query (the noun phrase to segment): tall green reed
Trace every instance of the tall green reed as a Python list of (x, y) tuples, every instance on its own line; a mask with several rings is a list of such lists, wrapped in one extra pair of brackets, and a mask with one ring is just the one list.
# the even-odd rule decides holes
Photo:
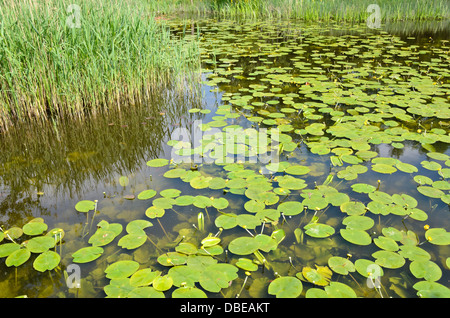
[[(152, 6), (138, 0), (75, 0), (80, 12), (66, 10), (75, 1), (57, 0), (40, 1), (34, 0), (0, 0), (0, 130), (6, 130), (14, 121), (35, 117), (45, 119), (51, 116), (70, 116), (81, 117), (88, 113), (94, 113), (106, 110), (110, 107), (138, 103), (152, 94), (158, 93), (159, 89), (174, 85), (181, 89), (185, 88), (199, 69), (198, 48), (196, 40), (176, 39), (166, 23), (156, 15)], [(73, 22), (80, 22), (79, 28), (74, 26)]]

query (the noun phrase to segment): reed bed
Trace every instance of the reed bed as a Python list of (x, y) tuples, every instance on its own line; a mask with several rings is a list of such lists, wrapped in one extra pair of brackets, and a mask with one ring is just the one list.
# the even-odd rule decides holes
[(213, 0), (211, 5), (215, 13), (222, 16), (235, 16), (261, 18), (281, 18), (285, 17), (301, 19), (306, 21), (317, 22), (339, 21), (354, 22), (365, 22), (371, 13), (366, 11), (370, 4), (377, 4), (380, 8), (381, 19), (386, 22), (389, 21), (425, 20), (450, 19), (450, 8), (447, 0), (380, 0), (376, 1), (370, 0)]
[(313, 22), (341, 21), (352, 22), (365, 22), (371, 13), (366, 11), (370, 4), (377, 4), (380, 8), (381, 17), (383, 21), (395, 21), (441, 20), (450, 18), (450, 10), (448, 0), (329, 0), (164, 0), (147, 0), (155, 10), (167, 14), (189, 13), (197, 15), (211, 14), (222, 17), (267, 18), (295, 18)]
[(139, 0), (77, 0), (75, 8), (70, 6), (75, 1), (55, 0), (0, 0), (0, 131), (5, 131), (16, 121), (31, 118), (45, 119), (56, 116), (82, 117), (88, 114), (94, 114), (115, 107), (137, 103), (167, 87), (185, 89), (193, 80), (200, 68), (197, 41), (175, 38), (169, 27), (151, 5)]

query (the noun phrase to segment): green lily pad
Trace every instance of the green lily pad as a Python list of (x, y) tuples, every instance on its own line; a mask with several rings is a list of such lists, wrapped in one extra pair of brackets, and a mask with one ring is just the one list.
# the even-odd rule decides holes
[(193, 287), (182, 287), (175, 289), (172, 293), (172, 298), (183, 298), (185, 299), (190, 298), (188, 299), (197, 298), (207, 298), (207, 297), (206, 293), (201, 290), (201, 289)]
[(429, 260), (431, 259), (431, 255), (426, 251), (418, 246), (414, 245), (401, 245), (398, 252), (400, 255), (412, 261), (416, 261), (414, 260), (421, 261)]
[(427, 186), (419, 186), (417, 189), (420, 193), (426, 196), (433, 198), (440, 198), (446, 194), (443, 191), (433, 187)]
[(318, 238), (323, 238), (328, 237), (334, 234), (336, 230), (332, 227), (326, 224), (316, 223), (309, 223), (311, 224), (307, 224), (304, 228), (306, 230), (305, 233), (310, 236)]
[(328, 258), (328, 265), (331, 269), (337, 273), (342, 275), (346, 275), (350, 272), (355, 272), (356, 269), (354, 264), (348, 259), (341, 257), (335, 256)]
[(173, 266), (182, 265), (186, 263), (188, 255), (177, 252), (168, 252), (164, 254), (162, 254), (157, 258), (157, 262), (162, 265), (165, 266)]
[(340, 207), (340, 210), (343, 212), (348, 214), (349, 215), (360, 215), (365, 213), (366, 209), (365, 205), (363, 203), (355, 201), (344, 202)]
[(45, 231), (46, 231), (48, 227), (47, 224), (45, 224), (41, 218), (37, 218), (32, 220), (26, 224), (22, 227), (24, 234), (29, 235), (37, 235), (41, 234)]
[[(317, 266), (316, 264), (316, 269), (311, 268), (307, 266), (303, 267), (301, 274), (303, 278), (312, 283), (319, 286), (325, 286), (329, 284), (332, 275), (332, 271), (326, 266)], [(299, 276), (300, 272), (296, 275)]]
[(413, 285), (413, 288), (417, 290), (417, 294), (419, 297), (426, 298), (450, 298), (450, 289), (447, 287), (443, 285), (436, 282), (422, 281), (419, 282)]
[(285, 171), (287, 174), (296, 175), (304, 175), (310, 172), (310, 168), (305, 166), (297, 165), (292, 165), (285, 169)]
[(201, 287), (210, 292), (217, 293), (223, 288), (226, 288), (230, 286), (230, 282), (237, 278), (238, 276), (237, 274), (238, 268), (230, 264), (222, 263), (218, 263), (213, 265), (208, 266), (205, 270), (201, 272), (199, 280)]
[(413, 275), (417, 278), (421, 279), (422, 278), (426, 280), (427, 281), (435, 281), (439, 280), (442, 276), (442, 271), (439, 266), (435, 263), (429, 260), (414, 260), (410, 265), (410, 270)]
[(254, 229), (262, 223), (261, 219), (255, 216), (256, 215), (244, 214), (239, 214), (236, 218), (237, 225), (247, 229)]
[(0, 257), (6, 257), (8, 256), (15, 251), (19, 249), (20, 249), (20, 245), (15, 243), (5, 243), (1, 245), (0, 246)]
[(25, 248), (20, 248), (11, 253), (6, 259), (5, 264), (9, 267), (13, 266), (17, 267), (21, 265), (27, 261), (30, 257), (31, 253), (28, 248), (24, 249)]
[(292, 216), (300, 214), (303, 211), (304, 207), (302, 203), (297, 201), (288, 201), (282, 203), (278, 205), (277, 210), (287, 216)]
[(215, 225), (219, 228), (228, 229), (235, 228), (233, 227), (237, 226), (237, 215), (233, 213), (226, 213), (228, 214), (223, 214), (218, 216), (215, 220)]
[(138, 287), (149, 286), (153, 281), (156, 277), (160, 276), (161, 272), (159, 271), (153, 271), (153, 270), (149, 268), (145, 268), (134, 272), (130, 278), (130, 284), (135, 287)]
[(383, 267), (388, 268), (394, 269), (402, 267), (405, 263), (405, 259), (399, 254), (391, 251), (386, 251), (382, 250), (382, 251), (373, 252), (372, 257), (376, 258), (375, 263)]
[(375, 263), (374, 261), (365, 259), (359, 259), (355, 261), (355, 268), (358, 273), (365, 277), (380, 277), (384, 275), (384, 272), (381, 266)]
[(55, 246), (55, 241), (52, 237), (48, 236), (39, 236), (33, 238), (29, 240), (28, 241), (26, 246), (29, 251), (33, 253), (42, 253)]
[(260, 242), (253, 237), (239, 237), (237, 238), (236, 238), (230, 242), (228, 248), (231, 253), (238, 255), (247, 255), (251, 254), (255, 252), (259, 249), (260, 245)]
[(73, 262), (78, 263), (85, 263), (90, 262), (100, 257), (104, 251), (103, 248), (95, 246), (90, 246), (92, 247), (85, 247), (78, 250), (71, 255), (73, 258)]
[(228, 207), (229, 203), (227, 199), (223, 198), (213, 198), (212, 202), (212, 206), (219, 210), (222, 210)]
[(382, 249), (384, 250), (391, 251), (397, 251), (399, 248), (398, 243), (397, 245), (396, 241), (389, 237), (381, 236), (379, 236), (373, 240), (375, 244), (376, 245)]
[(425, 237), (428, 241), (429, 242), (436, 245), (449, 245), (450, 243), (450, 233), (448, 232), (443, 228), (434, 228), (427, 230), (425, 233)]
[(104, 220), (98, 223), (98, 228), (94, 234), (90, 238), (88, 242), (94, 246), (102, 246), (106, 245), (110, 243), (122, 232), (123, 228), (121, 224), (117, 223), (109, 223)]
[(372, 166), (372, 170), (379, 173), (386, 174), (391, 174), (397, 171), (398, 170), (394, 167), (390, 165), (384, 164), (375, 164), (373, 165)]
[(441, 169), (442, 167), (439, 163), (432, 161), (427, 161), (425, 160), (421, 162), (422, 167), (423, 167), (428, 170), (435, 171), (437, 171)]
[(357, 297), (355, 291), (349, 286), (345, 284), (338, 282), (330, 282), (329, 286), (325, 286), (325, 290), (327, 294), (330, 298), (355, 298)]
[(288, 276), (282, 276), (284, 277), (279, 277), (274, 280), (269, 284), (268, 291), (269, 294), (274, 295), (278, 298), (294, 298), (299, 297), (303, 289), (303, 286), (300, 280), (294, 277)]
[(354, 190), (353, 191), (360, 193), (370, 193), (375, 191), (376, 189), (377, 188), (373, 186), (368, 184), (360, 183), (356, 183), (358, 184), (354, 184), (350, 187)]
[(154, 287), (145, 286), (143, 287), (137, 287), (131, 290), (126, 296), (128, 298), (165, 298), (165, 297), (164, 293), (155, 289)]
[(168, 165), (169, 161), (168, 159), (160, 159), (156, 158), (158, 159), (154, 159), (147, 162), (147, 166), (152, 167), (162, 167)]
[(152, 189), (147, 189), (149, 190), (144, 190), (138, 194), (137, 198), (140, 200), (145, 200), (153, 198), (157, 193), (156, 191)]
[(154, 279), (152, 284), (154, 289), (157, 291), (163, 292), (169, 290), (173, 285), (173, 279), (169, 275), (165, 275), (163, 276), (158, 276)]
[(358, 245), (370, 245), (372, 241), (372, 239), (368, 233), (366, 231), (357, 229), (349, 229), (345, 228), (347, 229), (340, 229), (340, 233), (343, 238), (349, 242)]
[(47, 250), (36, 258), (33, 263), (33, 268), (37, 270), (38, 271), (43, 272), (47, 270), (53, 270), (60, 262), (60, 258), (59, 254), (58, 254), (53, 251)]
[(343, 219), (342, 224), (346, 225), (348, 229), (367, 230), (373, 227), (374, 223), (374, 220), (366, 216), (356, 215), (352, 215)]
[(139, 267), (139, 263), (134, 261), (128, 260), (124, 260), (122, 261), (118, 261), (109, 265), (105, 270), (104, 272), (106, 273), (106, 277), (113, 280), (115, 279), (126, 278), (130, 276), (137, 271)]
[(258, 265), (251, 260), (246, 258), (239, 258), (235, 265), (240, 268), (246, 271), (254, 271), (258, 270)]
[(162, 217), (165, 213), (165, 210), (162, 208), (154, 206), (150, 206), (145, 212), (145, 215), (151, 219)]
[(81, 200), (83, 201), (79, 201), (75, 206), (75, 209), (79, 212), (83, 212), (85, 213), (95, 209), (95, 202), (90, 200)]
[(142, 233), (136, 233), (128, 234), (122, 237), (118, 242), (118, 246), (122, 247), (123, 248), (131, 250), (131, 249), (135, 249), (141, 246), (147, 241), (147, 237), (146, 233), (142, 231)]

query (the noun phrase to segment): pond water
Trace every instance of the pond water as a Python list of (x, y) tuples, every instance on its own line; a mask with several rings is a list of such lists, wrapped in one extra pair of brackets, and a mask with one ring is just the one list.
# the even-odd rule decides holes
[[(170, 91), (141, 105), (114, 111), (82, 122), (72, 121), (19, 125), (1, 140), (0, 223), (4, 234), (0, 236), (0, 297), (178, 297), (328, 297), (449, 297), (449, 239), (450, 116), (449, 31), (448, 27), (399, 29), (398, 25), (374, 30), (362, 25), (330, 25), (304, 24), (293, 21), (251, 22), (202, 20), (186, 26), (177, 21), (169, 22), (175, 31), (201, 38), (202, 86), (178, 95)], [(45, 236), (56, 238), (54, 244), (33, 240)], [(68, 286), (75, 281), (80, 286)]]

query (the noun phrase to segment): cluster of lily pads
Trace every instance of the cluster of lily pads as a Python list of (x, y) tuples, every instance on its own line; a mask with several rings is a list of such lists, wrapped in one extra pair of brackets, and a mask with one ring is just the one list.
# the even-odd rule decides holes
[[(171, 140), (167, 142), (178, 159), (156, 158), (146, 162), (152, 176), (174, 185), (159, 191), (150, 188), (124, 198), (144, 204), (140, 216), (125, 225), (115, 221), (107, 221), (102, 212), (102, 201), (81, 200), (74, 208), (80, 213), (97, 212), (102, 219), (84, 246), (71, 254), (73, 262), (98, 264), (101, 259), (109, 262), (102, 272), (109, 281), (103, 289), (107, 297), (299, 297), (355, 297), (359, 296), (404, 297), (450, 297), (450, 290), (442, 281), (450, 267), (450, 259), (444, 248), (450, 245), (447, 219), (433, 226), (432, 211), (444, 211), (450, 202), (450, 156), (442, 151), (450, 142), (448, 131), (450, 125), (448, 41), (442, 39), (436, 47), (429, 43), (411, 44), (405, 39), (380, 31), (370, 31), (358, 25), (321, 30), (315, 25), (258, 22), (246, 23), (208, 21), (200, 26), (202, 58), (207, 87), (220, 94), (220, 104), (213, 110), (196, 108), (188, 111), (193, 118), (202, 118), (212, 112), (211, 120), (201, 124), (202, 140)], [(408, 147), (416, 147), (426, 155), (427, 160), (396, 159)], [(125, 256), (109, 261), (105, 251), (105, 246), (118, 246)], [(131, 254), (147, 245), (153, 248), (153, 253), (142, 262)], [(260, 162), (251, 160), (264, 153), (276, 153), (277, 162)], [(178, 223), (171, 229), (165, 229), (162, 219), (175, 217)], [(267, 140), (253, 140), (263, 127), (271, 138)], [(159, 223), (161, 244), (155, 242), (153, 232), (159, 231), (154, 222)], [(119, 179), (120, 186), (128, 186), (127, 176)], [(230, 148), (230, 137), (241, 135)], [(2, 237), (15, 239), (7, 230)], [(202, 163), (194, 162), (193, 157), (202, 159)], [(397, 179), (406, 187), (397, 187)], [(381, 155), (388, 148), (391, 155)], [(7, 264), (18, 264), (12, 258)]]
[(33, 259), (33, 268), (40, 272), (50, 271), (58, 267), (60, 263), (61, 257), (57, 250), (58, 244), (61, 244), (64, 236), (64, 230), (60, 228), (55, 228), (48, 231), (48, 227), (42, 218), (38, 217), (32, 219), (21, 227), (14, 226), (5, 230), (1, 229), (0, 236), (0, 242), (5, 241), (0, 246), (0, 257), (5, 259), (6, 266), (18, 268), (25, 263), (31, 258)]

